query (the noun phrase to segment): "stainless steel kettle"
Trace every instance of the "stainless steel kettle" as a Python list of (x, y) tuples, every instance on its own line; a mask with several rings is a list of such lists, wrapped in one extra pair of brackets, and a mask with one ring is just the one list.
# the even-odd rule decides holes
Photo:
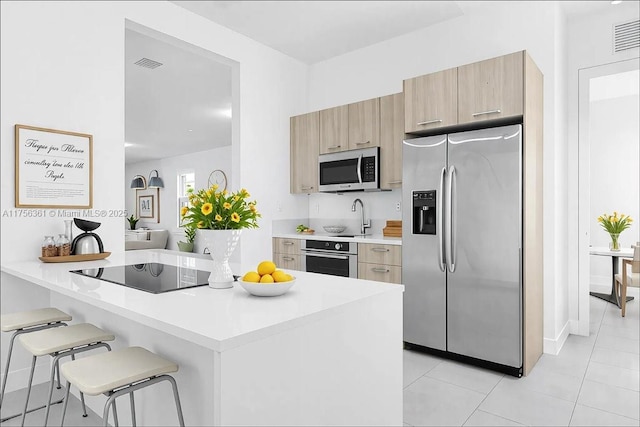
[(84, 232), (74, 238), (71, 245), (71, 254), (75, 255), (100, 253), (104, 252), (103, 242), (99, 236), (91, 231), (98, 228), (101, 224), (101, 223), (74, 218), (75, 225)]

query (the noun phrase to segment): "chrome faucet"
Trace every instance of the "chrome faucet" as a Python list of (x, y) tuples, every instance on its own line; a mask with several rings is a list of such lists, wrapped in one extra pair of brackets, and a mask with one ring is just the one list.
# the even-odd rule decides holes
[(361, 214), (362, 212), (361, 219), (360, 234), (364, 235), (365, 233), (366, 228), (370, 228), (371, 224), (370, 220), (365, 223), (365, 220), (364, 205), (360, 198), (356, 198), (353, 203), (351, 208), (352, 212), (356, 212), (356, 203), (360, 202), (361, 210)]

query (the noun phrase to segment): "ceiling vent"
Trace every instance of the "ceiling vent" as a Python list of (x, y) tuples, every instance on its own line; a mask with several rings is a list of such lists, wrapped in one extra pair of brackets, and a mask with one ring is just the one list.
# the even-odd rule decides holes
[(145, 68), (154, 69), (164, 64), (161, 63), (147, 58), (143, 58), (134, 63), (137, 65)]
[(614, 31), (613, 38), (614, 42), (613, 51), (616, 53), (640, 47), (640, 20), (636, 20), (614, 25)]

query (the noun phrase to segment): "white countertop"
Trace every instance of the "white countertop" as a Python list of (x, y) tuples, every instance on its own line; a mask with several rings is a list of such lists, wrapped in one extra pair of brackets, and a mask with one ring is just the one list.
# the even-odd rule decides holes
[[(210, 259), (188, 256), (180, 252), (164, 250), (138, 250), (114, 253), (106, 260), (69, 263), (43, 263), (38, 260), (2, 264), (1, 271), (140, 323), (218, 351), (223, 351), (348, 309), (348, 305), (386, 292), (403, 292), (404, 287), (400, 285), (296, 271), (291, 272), (298, 280), (287, 294), (276, 297), (257, 297), (250, 295), (238, 284), (229, 289), (212, 289), (207, 286), (154, 294), (96, 279), (73, 274), (69, 270), (85, 269), (152, 262), (209, 270), (213, 264)], [(242, 266), (235, 274), (240, 275), (255, 268)]]
[(387, 237), (381, 234), (375, 234), (363, 236), (349, 237), (343, 237), (332, 234), (324, 233), (316, 233), (312, 234), (290, 233), (273, 233), (272, 237), (309, 240), (336, 241), (363, 243), (383, 244), (398, 245), (402, 245), (402, 238), (398, 237)]

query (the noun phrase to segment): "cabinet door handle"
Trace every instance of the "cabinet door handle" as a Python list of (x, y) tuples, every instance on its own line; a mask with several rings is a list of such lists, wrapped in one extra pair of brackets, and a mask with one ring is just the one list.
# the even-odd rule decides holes
[(285, 261), (293, 261), (296, 260), (292, 257), (283, 257), (282, 259)]
[(472, 116), (475, 117), (482, 115), (486, 115), (491, 114), (501, 113), (501, 111), (500, 109), (497, 109), (493, 110), (485, 111), (483, 112), (473, 113)]
[(377, 252), (389, 252), (389, 249), (387, 248), (375, 248), (375, 247), (371, 249), (372, 251)]
[(365, 145), (370, 143), (370, 141), (366, 141), (364, 142), (356, 143), (356, 145)]
[(294, 245), (294, 243), (289, 241), (285, 241), (281, 243), (284, 245)]
[(437, 119), (433, 120), (425, 121), (417, 123), (418, 126), (430, 124), (436, 123), (440, 123), (443, 121), (440, 119)]
[(402, 184), (402, 180), (396, 180), (394, 181), (389, 181), (388, 184)]
[(341, 147), (341, 145), (335, 145), (337, 146), (331, 146), (327, 148), (329, 149), (337, 149)]
[(315, 187), (312, 186), (306, 187), (305, 186), (301, 186), (301, 190), (306, 191), (311, 190)]
[(373, 271), (377, 273), (389, 273), (390, 271), (389, 269), (381, 268), (372, 268), (372, 272)]

